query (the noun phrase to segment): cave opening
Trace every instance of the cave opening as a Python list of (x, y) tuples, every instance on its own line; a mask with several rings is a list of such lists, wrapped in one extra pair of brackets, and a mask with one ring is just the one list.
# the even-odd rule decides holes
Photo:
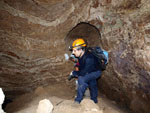
[[(86, 42), (88, 47), (94, 47), (99, 46), (103, 48), (101, 33), (100, 31), (96, 26), (86, 22), (81, 22), (79, 23), (72, 28), (67, 34), (65, 38), (66, 52), (67, 54), (71, 54), (71, 52), (69, 52), (69, 46), (71, 46), (72, 42), (78, 38), (83, 38)], [(98, 78), (98, 86), (100, 94), (102, 94), (103, 91), (101, 89), (102, 86), (100, 82), (101, 82), (101, 76), (99, 80)]]
[(100, 46), (101, 40), (101, 34), (98, 28), (95, 26), (89, 23), (85, 22), (81, 22), (79, 23), (69, 31), (65, 38), (66, 49), (68, 50), (68, 48), (72, 43), (75, 39), (80, 38), (82, 38), (87, 41), (87, 43), (89, 47)]

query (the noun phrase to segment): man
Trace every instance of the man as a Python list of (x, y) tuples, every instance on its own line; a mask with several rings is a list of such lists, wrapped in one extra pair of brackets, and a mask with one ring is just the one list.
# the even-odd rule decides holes
[(90, 90), (90, 95), (92, 100), (96, 103), (98, 102), (97, 98), (98, 94), (97, 79), (98, 78), (99, 78), (101, 74), (101, 71), (102, 70), (98, 69), (97, 64), (98, 63), (97, 59), (92, 53), (88, 52), (87, 48), (87, 44), (86, 43), (83, 39), (79, 38), (80, 39), (77, 39), (73, 42), (71, 47), (72, 53), (73, 54), (78, 58), (79, 66), (79, 71), (73, 71), (70, 75), (68, 79), (70, 80), (71, 79), (75, 77), (78, 77), (78, 81), (77, 96), (75, 99), (76, 104), (77, 103), (80, 103), (82, 100), (85, 92), (87, 88), (87, 86)]

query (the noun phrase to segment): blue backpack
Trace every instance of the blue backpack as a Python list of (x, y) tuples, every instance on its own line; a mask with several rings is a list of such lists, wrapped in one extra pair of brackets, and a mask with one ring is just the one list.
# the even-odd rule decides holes
[(90, 52), (97, 58), (98, 62), (98, 68), (103, 71), (106, 70), (106, 67), (108, 63), (108, 52), (107, 51), (102, 49), (99, 47), (89, 47), (88, 50)]

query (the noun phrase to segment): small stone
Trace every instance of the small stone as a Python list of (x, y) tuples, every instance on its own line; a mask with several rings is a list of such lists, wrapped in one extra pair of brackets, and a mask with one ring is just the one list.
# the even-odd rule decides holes
[(42, 99), (39, 103), (38, 108), (36, 112), (37, 113), (51, 113), (53, 109), (53, 105), (52, 104), (49, 100), (45, 99), (43, 101)]

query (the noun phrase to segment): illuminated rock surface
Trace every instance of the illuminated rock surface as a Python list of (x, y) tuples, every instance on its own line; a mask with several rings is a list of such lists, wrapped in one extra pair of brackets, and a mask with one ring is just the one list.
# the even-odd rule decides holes
[[(72, 69), (73, 64), (69, 62), (65, 61), (64, 54), (68, 52), (66, 48), (71, 42), (71, 41), (77, 37), (84, 37), (91, 46), (97, 45), (101, 45), (104, 49), (108, 50), (110, 58), (107, 70), (104, 72), (99, 84), (101, 91), (109, 97), (124, 106), (126, 106), (135, 112), (141, 113), (146, 113), (150, 112), (150, 87), (150, 14), (150, 0), (74, 0), (1, 0), (0, 3), (0, 73), (0, 87), (2, 87), (5, 93), (7, 98), (13, 99), (22, 94), (32, 91), (39, 86), (45, 86), (57, 83), (55, 82), (70, 84), (67, 80), (67, 76)], [(99, 32), (101, 33), (101, 38), (99, 33)]]

